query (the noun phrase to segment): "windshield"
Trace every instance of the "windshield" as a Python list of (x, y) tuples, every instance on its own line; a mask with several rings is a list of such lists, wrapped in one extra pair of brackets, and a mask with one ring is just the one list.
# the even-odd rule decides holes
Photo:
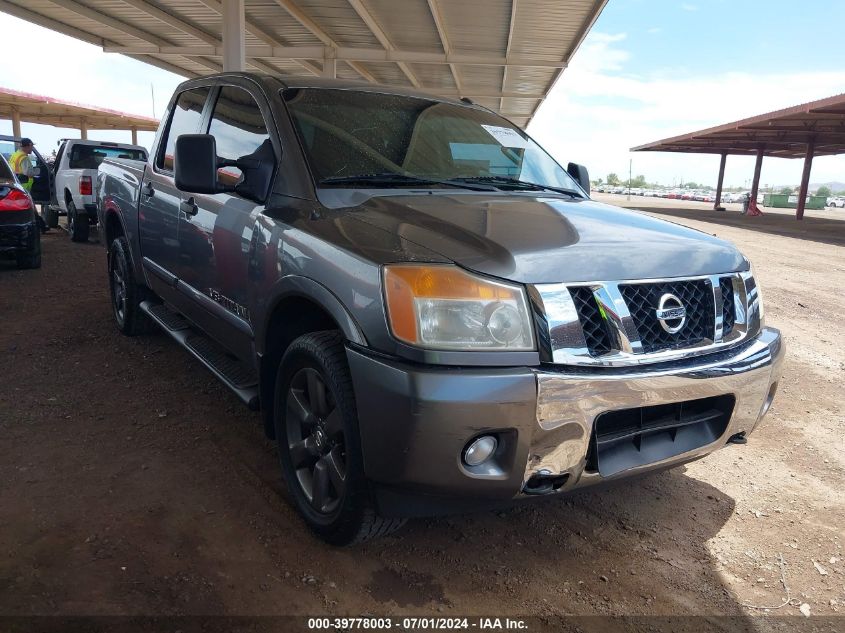
[(333, 185), (350, 186), (357, 179), (369, 179), (365, 186), (396, 186), (396, 182), (383, 176), (400, 175), (426, 180), (433, 185), (445, 185), (444, 181), (475, 181), (489, 183), (499, 188), (511, 188), (515, 181), (581, 192), (576, 183), (545, 151), (517, 127), (492, 112), (474, 106), (440, 102), (421, 98), (350, 90), (303, 88), (283, 92), (316, 182), (324, 186)]
[(98, 169), (100, 165), (105, 158), (120, 158), (144, 161), (148, 158), (145, 151), (136, 149), (108, 146), (85, 145), (77, 144), (73, 146), (69, 160), (69, 169)]

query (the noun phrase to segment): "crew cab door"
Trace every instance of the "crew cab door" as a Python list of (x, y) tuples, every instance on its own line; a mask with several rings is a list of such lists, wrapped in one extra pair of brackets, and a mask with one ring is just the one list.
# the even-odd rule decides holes
[(218, 170), (218, 183), (229, 188), (237, 186), (237, 191), (210, 195), (184, 193), (179, 223), (180, 247), (179, 277), (195, 301), (194, 309), (188, 316), (236, 355), (244, 359), (251, 358), (252, 328), (250, 311), (249, 277), (252, 237), (257, 218), (263, 210), (279, 155), (271, 137), (270, 115), (269, 108), (260, 92), (249, 89), (250, 84), (221, 86), (214, 97), (207, 133), (215, 137), (218, 158), (234, 160), (249, 156), (274, 165), (258, 188), (264, 192), (258, 195), (251, 191), (250, 172), (243, 172), (235, 167), (224, 167)]
[(51, 193), (50, 206), (56, 209), (62, 209), (60, 198), (62, 197), (58, 195), (59, 189), (57, 179), (57, 175), (63, 158), (65, 153), (65, 149), (67, 145), (67, 141), (63, 141), (56, 155), (51, 167)]
[(33, 150), (33, 165), (35, 169), (35, 174), (30, 192), (34, 202), (38, 204), (50, 205), (52, 188), (53, 182), (51, 169), (46, 161), (37, 150)]
[(179, 94), (168, 114), (169, 118), (152, 161), (152, 167), (146, 170), (140, 187), (139, 200), (139, 235), (142, 260), (147, 278), (152, 288), (166, 300), (178, 299), (175, 289), (180, 252), (179, 215), (183, 194), (175, 187), (173, 171), (176, 138), (182, 134), (196, 133), (201, 129), (204, 110), (211, 90), (208, 86), (185, 90)]

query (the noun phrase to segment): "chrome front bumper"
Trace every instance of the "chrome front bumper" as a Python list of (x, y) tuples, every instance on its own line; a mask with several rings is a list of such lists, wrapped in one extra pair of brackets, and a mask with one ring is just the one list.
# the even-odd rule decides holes
[[(723, 447), (729, 438), (739, 433), (751, 434), (768, 409), (782, 372), (784, 350), (780, 331), (765, 327), (755, 338), (738, 348), (693, 361), (689, 360), (662, 369), (639, 367), (625, 369), (536, 371), (537, 389), (537, 427), (532, 434), (524, 482), (536, 476), (568, 476), (560, 492), (692, 461)], [(595, 419), (605, 412), (693, 400), (732, 393), (735, 398), (735, 407), (726, 429), (718, 439), (692, 450), (605, 477), (586, 469)]]

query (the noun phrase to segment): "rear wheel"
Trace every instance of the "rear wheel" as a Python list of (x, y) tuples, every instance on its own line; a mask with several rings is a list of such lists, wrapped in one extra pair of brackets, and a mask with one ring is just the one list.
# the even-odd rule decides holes
[(113, 315), (119, 330), (127, 336), (133, 336), (147, 332), (151, 329), (151, 322), (145, 313), (140, 309), (140, 303), (144, 299), (145, 289), (137, 284), (130, 264), (128, 244), (124, 236), (120, 236), (112, 242), (109, 252), (109, 284)]
[(388, 534), (401, 526), (405, 520), (380, 518), (373, 505), (369, 487), (364, 475), (355, 401), (342, 335), (334, 330), (307, 334), (295, 340), (284, 354), (277, 377), (275, 395), (275, 430), (283, 473), (291, 495), (299, 511), (312, 531), (327, 542), (336, 545), (345, 545)]
[(41, 233), (36, 228), (34, 232), (35, 238), (31, 250), (27, 252), (18, 254), (16, 263), (19, 269), (36, 269), (41, 267), (42, 260), (41, 249)]
[(80, 215), (71, 199), (67, 203), (68, 230), (72, 241), (77, 242), (84, 242), (88, 241), (90, 229), (90, 224), (87, 215)]

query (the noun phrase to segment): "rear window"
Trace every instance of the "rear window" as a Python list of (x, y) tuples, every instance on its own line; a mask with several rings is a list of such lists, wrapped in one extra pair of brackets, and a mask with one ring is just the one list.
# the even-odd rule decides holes
[(0, 180), (14, 180), (13, 175), (11, 170), (8, 164), (4, 158), (0, 158)]
[(143, 150), (108, 146), (86, 145), (73, 145), (69, 159), (69, 169), (97, 169), (105, 158), (121, 158), (145, 161), (147, 158), (147, 153)]

